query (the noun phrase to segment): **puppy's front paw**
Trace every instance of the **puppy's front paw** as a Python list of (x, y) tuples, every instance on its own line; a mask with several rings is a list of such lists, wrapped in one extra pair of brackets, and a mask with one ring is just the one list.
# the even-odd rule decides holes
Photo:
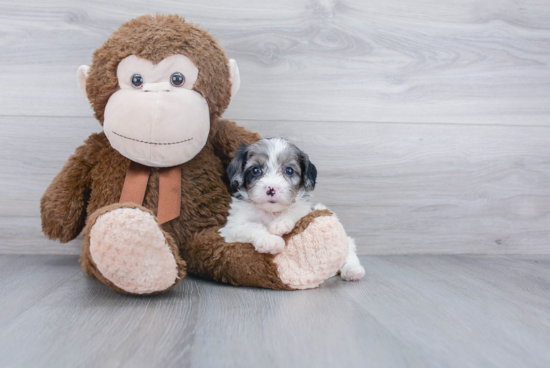
[(349, 265), (346, 265), (342, 268), (341, 273), (341, 278), (346, 281), (357, 281), (361, 279), (365, 274), (365, 270), (361, 265), (357, 264), (353, 265), (353, 264)]
[(271, 223), (268, 228), (268, 231), (272, 234), (280, 236), (287, 234), (292, 231), (296, 223), (289, 219), (281, 219)]
[(267, 233), (265, 234), (261, 234), (256, 236), (254, 240), (253, 244), (256, 250), (260, 253), (278, 254), (284, 249), (285, 245), (285, 241), (279, 236), (274, 235)]

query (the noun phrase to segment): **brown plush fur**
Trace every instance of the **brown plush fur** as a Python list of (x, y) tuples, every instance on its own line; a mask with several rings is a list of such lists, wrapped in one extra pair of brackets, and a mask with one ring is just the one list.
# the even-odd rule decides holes
[[(131, 54), (157, 63), (167, 56), (180, 53), (189, 57), (201, 71), (194, 89), (205, 97), (210, 108), (211, 128), (207, 143), (196, 157), (182, 165), (181, 212), (180, 217), (161, 225), (180, 267), (183, 277), (184, 267), (173, 244), (178, 244), (180, 255), (187, 261), (189, 273), (236, 285), (255, 286), (278, 289), (289, 289), (279, 279), (273, 257), (256, 252), (250, 244), (225, 244), (216, 230), (226, 223), (230, 200), (226, 170), (235, 150), (243, 143), (250, 144), (258, 140), (260, 136), (219, 117), (230, 102), (230, 87), (227, 57), (211, 35), (177, 16), (158, 16), (142, 16), (125, 24), (95, 53), (87, 81), (87, 93), (98, 120), (102, 123), (105, 106), (110, 96), (119, 88), (116, 75), (118, 63)], [(87, 223), (81, 263), (84, 271), (115, 290), (122, 291), (100, 275), (89, 254), (89, 231), (98, 215), (119, 207), (118, 203), (130, 161), (112, 148), (105, 135), (101, 133), (91, 135), (69, 160), (46, 191), (41, 200), (42, 229), (49, 238), (67, 242), (77, 237)], [(158, 206), (158, 169), (152, 169), (142, 207), (154, 214)], [(312, 219), (300, 222), (299, 228), (306, 226)]]
[(283, 238), (287, 243), (290, 238), (303, 232), (314, 219), (318, 217), (327, 216), (332, 216), (333, 214), (329, 209), (325, 209), (323, 210), (319, 210), (313, 211), (308, 214), (300, 219), (295, 225), (294, 229), (289, 233), (283, 236)]

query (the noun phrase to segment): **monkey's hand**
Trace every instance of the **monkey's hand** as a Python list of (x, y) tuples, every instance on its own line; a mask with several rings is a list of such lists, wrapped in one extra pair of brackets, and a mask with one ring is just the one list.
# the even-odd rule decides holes
[(92, 135), (83, 146), (78, 148), (73, 156), (71, 156), (61, 171), (54, 179), (46, 191), (41, 199), (41, 208), (42, 230), (50, 239), (57, 239), (63, 242), (67, 242), (77, 237), (83, 229), (85, 223), (87, 202), (90, 194), (91, 180), (90, 172), (93, 165), (90, 159), (94, 156), (94, 152), (97, 148), (97, 139), (96, 135)]

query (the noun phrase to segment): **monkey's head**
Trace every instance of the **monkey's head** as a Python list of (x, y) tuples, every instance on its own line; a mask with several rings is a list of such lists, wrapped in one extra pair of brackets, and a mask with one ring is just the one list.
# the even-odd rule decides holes
[(90, 102), (97, 118), (103, 126), (106, 135), (113, 148), (129, 159), (152, 167), (170, 167), (189, 161), (200, 152), (206, 143), (210, 129), (210, 122), (220, 117), (240, 85), (239, 73), (235, 60), (229, 60), (214, 38), (204, 30), (176, 15), (147, 15), (132, 20), (124, 24), (94, 53), (91, 66), (81, 66), (77, 73), (77, 80), (81, 91)]

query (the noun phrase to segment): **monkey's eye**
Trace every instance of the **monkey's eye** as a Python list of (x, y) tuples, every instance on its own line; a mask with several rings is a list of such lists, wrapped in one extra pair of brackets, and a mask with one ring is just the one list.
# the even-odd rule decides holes
[(185, 82), (185, 78), (182, 73), (178, 72), (176, 72), (171, 75), (170, 80), (171, 84), (176, 87), (181, 87)]
[(261, 174), (262, 172), (262, 170), (258, 167), (256, 167), (252, 169), (253, 176), (254, 175), (256, 175), (257, 176)]
[(294, 170), (293, 169), (289, 167), (290, 168), (286, 168), (285, 173), (286, 175), (291, 176), (294, 174)]
[(131, 78), (131, 82), (134, 88), (140, 88), (142, 87), (144, 82), (142, 76), (139, 74), (133, 74)]

